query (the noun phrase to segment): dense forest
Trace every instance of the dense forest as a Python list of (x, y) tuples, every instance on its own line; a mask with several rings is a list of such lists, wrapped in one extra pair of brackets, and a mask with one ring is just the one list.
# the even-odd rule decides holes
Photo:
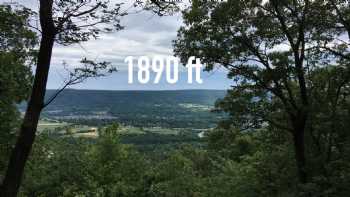
[[(203, 100), (199, 104), (213, 106), (212, 113), (223, 113), (219, 118), (215, 115), (200, 115), (193, 113), (188, 117), (196, 122), (196, 128), (209, 128), (200, 139), (185, 132), (178, 135), (165, 135), (140, 128), (143, 134), (139, 140), (140, 135), (121, 133), (125, 124), (133, 124), (140, 127), (151, 120), (145, 119), (137, 125), (137, 115), (128, 123), (133, 114), (153, 114), (172, 113), (161, 109), (143, 105), (148, 99), (155, 100), (151, 93), (143, 93), (138, 97), (126, 98), (140, 104), (129, 108), (114, 108), (108, 105), (113, 101), (106, 97), (101, 105), (95, 102), (97, 92), (83, 92), (84, 99), (79, 99), (78, 108), (69, 109), (75, 93), (66, 88), (90, 78), (102, 77), (116, 70), (110, 62), (98, 62), (83, 56), (80, 67), (73, 69), (62, 89), (45, 94), (52, 53), (55, 44), (66, 46), (83, 43), (93, 39), (98, 39), (100, 34), (116, 32), (124, 28), (120, 22), (126, 13), (120, 9), (123, 4), (101, 0), (38, 0), (39, 10), (35, 11), (18, 4), (1, 3), (0, 11), (0, 197), (26, 196), (30, 197), (73, 196), (135, 196), (196, 197), (200, 196), (239, 197), (271, 196), (280, 197), (342, 197), (350, 195), (350, 5), (348, 0), (233, 0), (219, 1), (193, 0), (188, 2), (155, 0), (135, 0), (133, 7), (139, 12), (151, 12), (160, 16), (182, 12), (183, 23), (173, 43), (174, 54), (185, 64), (190, 56), (200, 57), (208, 72), (223, 67), (234, 84), (224, 95), (219, 91), (208, 97), (199, 95)], [(89, 105), (93, 108), (108, 106), (108, 115), (117, 116), (126, 115), (121, 125), (114, 121), (99, 124), (95, 138), (77, 137), (68, 132), (58, 135), (47, 129), (38, 132), (41, 118), (59, 110), (72, 112), (90, 113), (79, 104)], [(176, 108), (173, 103), (183, 102), (187, 104), (200, 92), (188, 89), (186, 94), (169, 97), (170, 91), (156, 97), (175, 108), (174, 120), (181, 120), (181, 116), (190, 114), (184, 108)], [(178, 121), (175, 127), (166, 122), (159, 127), (190, 128), (189, 122)], [(174, 142), (167, 146), (158, 146), (163, 140)], [(147, 124), (147, 128), (158, 125)]]

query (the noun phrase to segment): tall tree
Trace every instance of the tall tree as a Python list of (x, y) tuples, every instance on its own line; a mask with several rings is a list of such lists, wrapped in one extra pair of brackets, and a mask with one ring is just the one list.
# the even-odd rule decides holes
[[(40, 114), (46, 104), (44, 100), (53, 46), (55, 42), (60, 44), (67, 45), (86, 41), (92, 38), (97, 38), (99, 33), (103, 31), (121, 30), (119, 19), (122, 14), (120, 11), (120, 4), (113, 5), (107, 1), (99, 0), (64, 0), (60, 1), (48, 0), (40, 0), (40, 8), (39, 12), (40, 24), (41, 40), (37, 60), (34, 82), (32, 87), (32, 91), (20, 130), (18, 138), (15, 147), (12, 151), (5, 177), (1, 186), (0, 192), (1, 196), (16, 196), (21, 182), (21, 178), (23, 174), (25, 164), (33, 144)], [(83, 60), (84, 65), (91, 65), (92, 69), (88, 70), (84, 69), (79, 71), (87, 71), (83, 74), (95, 74), (96, 68), (100, 66), (106, 69), (106, 63), (94, 63), (94, 62)]]
[(0, 124), (0, 147), (1, 151), (0, 162), (0, 170), (1, 174), (6, 167), (4, 165), (13, 144), (13, 141), (16, 135), (16, 131), (20, 116), (16, 104), (26, 100), (30, 92), (30, 88), (32, 81), (32, 75), (30, 67), (30, 64), (33, 63), (35, 54), (34, 49), (37, 40), (35, 32), (31, 31), (27, 26), (30, 17), (32, 13), (31, 11), (22, 7), (11, 8), (9, 5), (0, 5), (0, 30), (1, 34), (0, 39), (0, 107), (1, 110), (0, 115), (1, 126)]
[[(0, 188), (0, 196), (12, 197), (17, 195), (26, 162), (35, 138), (37, 126), (42, 109), (54, 100), (63, 89), (69, 85), (77, 83), (89, 77), (94, 77), (103, 75), (107, 72), (111, 72), (115, 70), (108, 62), (96, 62), (83, 58), (81, 62), (84, 66), (73, 71), (66, 82), (66, 85), (47, 101), (44, 100), (53, 47), (55, 42), (65, 46), (87, 41), (91, 39), (96, 39), (101, 32), (109, 32), (123, 29), (119, 22), (120, 18), (127, 13), (121, 11), (121, 3), (113, 3), (113, 1), (105, 0), (39, 0), (39, 10), (40, 28), (36, 28), (41, 34), (41, 38), (32, 90), (16, 144), (11, 154), (5, 177)], [(152, 10), (160, 16), (170, 10), (175, 11), (177, 6), (173, 1), (153, 0), (137, 1), (134, 3), (146, 9)]]
[[(257, 0), (243, 0), (237, 1), (231, 0), (219, 2), (214, 1), (194, 0), (191, 7), (184, 12), (184, 18), (185, 26), (180, 28), (178, 38), (175, 42), (175, 52), (185, 63), (189, 56), (195, 55), (202, 58), (203, 62), (207, 64), (208, 71), (219, 65), (229, 70), (229, 77), (233, 78), (234, 84), (226, 99), (219, 106), (232, 114), (233, 120), (232, 124), (242, 129), (251, 128), (260, 128), (268, 123), (268, 125), (290, 133), (293, 140), (299, 181), (306, 184), (309, 180), (307, 165), (307, 155), (305, 137), (310, 135), (313, 123), (310, 118), (315, 116), (314, 106), (318, 98), (312, 96), (318, 88), (313, 74), (321, 68), (332, 64), (339, 65), (337, 58), (322, 50), (319, 43), (337, 39), (343, 32), (337, 28), (332, 29), (328, 28), (334, 18), (329, 11), (324, 9), (324, 1), (313, 1), (271, 0), (267, 1)], [(348, 80), (333, 85), (343, 87), (349, 84)], [(348, 69), (343, 68), (344, 75), (341, 80), (347, 79)], [(323, 102), (322, 107), (328, 104)], [(334, 1), (339, 6), (339, 1)]]

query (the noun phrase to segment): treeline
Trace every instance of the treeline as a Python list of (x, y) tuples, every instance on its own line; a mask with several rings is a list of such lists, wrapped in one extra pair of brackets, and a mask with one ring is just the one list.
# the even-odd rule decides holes
[(202, 129), (206, 129), (215, 127), (218, 122), (225, 116), (219, 116), (213, 115), (214, 120), (210, 119), (210, 121), (208, 116), (201, 118), (194, 115), (189, 116), (185, 117), (178, 114), (172, 114), (173, 118), (168, 120), (167, 117), (160, 118), (154, 117), (139, 117), (135, 115), (130, 114), (128, 117), (125, 113), (123, 118), (114, 119), (92, 118), (84, 118), (83, 115), (79, 118), (74, 118), (56, 117), (58, 116), (52, 117), (56, 120), (76, 124), (92, 126), (102, 126), (110, 124), (116, 122), (120, 123), (124, 125), (129, 125), (137, 127), (152, 127), (175, 128), (185, 128)]
[[(267, 196), (300, 196), (312, 193), (312, 196), (346, 196), (349, 192), (349, 168), (341, 168), (341, 162), (346, 162), (345, 158), (333, 164), (331, 172), (327, 178), (320, 175), (315, 178), (313, 182), (306, 185), (295, 184), (298, 179), (294, 161), (293, 144), (285, 142), (285, 135), (277, 135), (273, 131), (264, 130), (242, 133), (236, 130), (228, 130), (218, 129), (207, 134), (205, 146), (192, 146), (184, 142), (178, 148), (153, 150), (155, 152), (140, 152), (132, 146), (121, 144), (118, 132), (118, 127), (113, 125), (100, 132), (99, 138), (93, 142), (77, 138), (52, 138), (43, 134), (38, 137), (28, 164), (19, 196), (122, 196), (135, 197), (146, 196), (150, 197), (169, 196), (233, 196), (244, 197)], [(333, 181), (329, 185), (328, 178)]]

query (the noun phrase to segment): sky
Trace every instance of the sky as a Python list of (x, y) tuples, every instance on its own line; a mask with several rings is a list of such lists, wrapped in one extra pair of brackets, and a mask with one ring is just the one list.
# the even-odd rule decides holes
[[(82, 83), (70, 87), (70, 88), (81, 89), (118, 90), (165, 90), (188, 89), (228, 89), (232, 83), (226, 76), (226, 71), (219, 69), (212, 72), (202, 72), (201, 75), (203, 80), (202, 84), (195, 83), (191, 84), (187, 84), (187, 70), (182, 66), (180, 66), (179, 81), (175, 84), (168, 84), (165, 79), (165, 74), (164, 72), (159, 84), (153, 84), (151, 79), (148, 84), (142, 84), (135, 82), (132, 84), (128, 84), (128, 67), (124, 60), (127, 56), (133, 56), (137, 58), (141, 56), (148, 56), (151, 58), (155, 56), (173, 56), (172, 40), (176, 39), (177, 30), (183, 24), (181, 14), (179, 13), (169, 16), (164, 16), (160, 17), (149, 11), (142, 11), (142, 12), (130, 14), (121, 18), (121, 24), (126, 27), (120, 31), (101, 35), (99, 39), (86, 42), (79, 45), (68, 46), (54, 45), (53, 54), (47, 89), (56, 89), (61, 87), (68, 75), (62, 65), (63, 61), (68, 63), (71, 67), (77, 66), (79, 61), (84, 57), (101, 61), (108, 61), (117, 67), (118, 71), (108, 76), (93, 79), (89, 79)], [(37, 0), (12, 0), (12, 2), (18, 2), (27, 6), (35, 10), (39, 9)], [(121, 9), (133, 12), (129, 5), (131, 1), (126, 1), (126, 5)], [(0, 2), (6, 2), (6, 0), (0, 0)], [(151, 74), (152, 80), (155, 74)]]

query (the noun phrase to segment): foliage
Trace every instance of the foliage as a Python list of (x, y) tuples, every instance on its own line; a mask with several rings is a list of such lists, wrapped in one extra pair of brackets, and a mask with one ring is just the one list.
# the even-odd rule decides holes
[(27, 99), (29, 94), (32, 81), (32, 75), (30, 65), (34, 60), (34, 56), (35, 52), (34, 48), (37, 41), (36, 34), (27, 27), (28, 21), (32, 13), (32, 12), (27, 9), (19, 7), (17, 8), (12, 8), (6, 5), (0, 5), (0, 77), (0, 129), (0, 148), (1, 152), (0, 159), (0, 175), (6, 167), (5, 166), (13, 141), (19, 123), (20, 115), (17, 109), (17, 104)]
[[(349, 6), (342, 1), (262, 1), (258, 0), (240, 1), (210, 1), (194, 0), (190, 8), (184, 11), (184, 26), (180, 28), (177, 39), (174, 43), (176, 54), (185, 62), (188, 57), (194, 55), (201, 58), (209, 70), (219, 66), (226, 68), (229, 72), (228, 77), (233, 79), (234, 85), (225, 98), (217, 102), (217, 108), (230, 114), (230, 118), (224, 124), (224, 132), (226, 136), (231, 136), (231, 127), (236, 128), (241, 132), (253, 130), (264, 130), (276, 132), (283, 132), (285, 145), (294, 152), (299, 182), (304, 186), (295, 188), (302, 195), (340, 195), (336, 191), (338, 186), (331, 184), (330, 177), (338, 178), (330, 174), (338, 170), (327, 168), (335, 162), (342, 160), (340, 169), (348, 169), (346, 154), (346, 149), (342, 148), (349, 140), (349, 135), (344, 133), (349, 129), (348, 121), (349, 115), (349, 71), (348, 52), (349, 48), (348, 39), (344, 34), (348, 33), (348, 20)], [(239, 151), (239, 147), (229, 147)], [(276, 155), (270, 158), (275, 159)]]
[[(21, 191), (21, 195), (26, 196), (155, 196), (229, 196), (233, 193), (237, 196), (247, 197), (260, 195), (273, 196), (292, 196), (296, 185), (293, 185), (296, 178), (293, 163), (293, 155), (289, 150), (289, 145), (283, 144), (281, 139), (271, 140), (271, 136), (266, 136), (267, 132), (256, 132), (248, 134), (235, 134), (236, 140), (230, 141), (231, 147), (238, 147), (242, 144), (241, 139), (245, 139), (246, 145), (251, 151), (247, 153), (242, 149), (240, 156), (234, 155), (237, 151), (231, 148), (225, 151), (232, 151), (233, 158), (218, 154), (220, 147), (208, 146), (213, 148), (203, 149), (187, 145), (175, 150), (168, 152), (166, 156), (161, 158), (155, 158), (148, 155), (142, 155), (136, 151), (129, 145), (120, 144), (117, 127), (112, 125), (105, 130), (100, 131), (100, 136), (96, 142), (90, 142), (86, 140), (69, 137), (65, 138), (59, 138), (53, 137), (48, 134), (42, 134), (36, 142), (33, 154), (26, 170), (24, 182)], [(213, 132), (208, 139), (210, 143), (217, 143), (228, 137), (212, 137), (216, 131)]]
[(143, 184), (143, 173), (146, 171), (143, 156), (135, 151), (129, 146), (120, 144), (116, 126), (112, 126), (100, 132), (99, 138), (96, 142), (92, 143), (83, 139), (69, 137), (65, 138), (53, 138), (48, 134), (42, 134), (34, 146), (34, 151), (27, 167), (23, 185), (21, 195), (26, 196), (140, 196), (138, 192)]

